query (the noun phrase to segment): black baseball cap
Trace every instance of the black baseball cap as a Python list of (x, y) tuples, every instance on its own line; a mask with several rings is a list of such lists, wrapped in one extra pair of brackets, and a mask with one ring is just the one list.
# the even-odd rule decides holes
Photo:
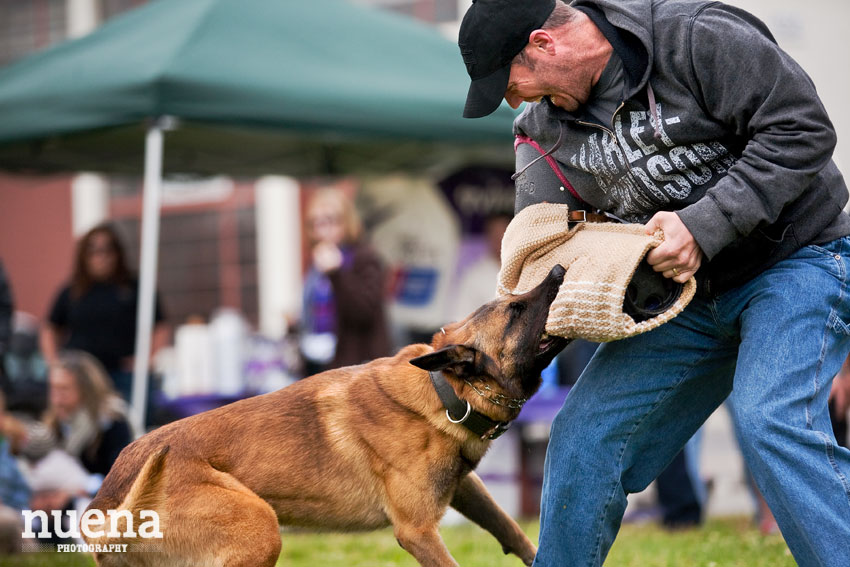
[(472, 80), (463, 114), (466, 119), (487, 116), (497, 109), (504, 97), (508, 85), (512, 60), (526, 47), (531, 32), (541, 27), (554, 9), (556, 0), (474, 0), (461, 22), (458, 44), (469, 75)]

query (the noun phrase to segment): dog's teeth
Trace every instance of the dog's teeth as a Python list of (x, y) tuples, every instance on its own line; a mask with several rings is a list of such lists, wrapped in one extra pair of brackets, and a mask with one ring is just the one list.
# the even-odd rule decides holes
[(549, 337), (548, 333), (544, 332), (541, 337), (541, 340), (547, 340)]

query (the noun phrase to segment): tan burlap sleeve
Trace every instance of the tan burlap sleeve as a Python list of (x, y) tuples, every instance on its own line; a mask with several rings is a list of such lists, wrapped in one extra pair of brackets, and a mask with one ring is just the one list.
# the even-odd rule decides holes
[(499, 275), (498, 290), (500, 295), (525, 293), (541, 282), (555, 264), (561, 264), (566, 270), (565, 279), (550, 309), (546, 330), (550, 334), (570, 338), (581, 338), (597, 342), (606, 342), (633, 336), (655, 328), (679, 314), (695, 295), (696, 282), (692, 277), (685, 285), (680, 297), (670, 309), (651, 319), (637, 323), (622, 310), (628, 283), (646, 253), (663, 241), (663, 234), (646, 235), (641, 224), (579, 223), (569, 230), (567, 205), (545, 203), (530, 206), (522, 210), (508, 226), (502, 242), (502, 267)]

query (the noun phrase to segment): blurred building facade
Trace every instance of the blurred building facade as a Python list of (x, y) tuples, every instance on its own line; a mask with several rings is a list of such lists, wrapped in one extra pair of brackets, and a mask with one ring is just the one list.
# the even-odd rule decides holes
[[(29, 313), (40, 319), (44, 318), (53, 295), (70, 273), (74, 244), (73, 238), (109, 216), (109, 187), (103, 178), (95, 175), (11, 176), (0, 173), (0, 255), (9, 268), (16, 309)], [(5, 66), (25, 56), (65, 40), (85, 35), (106, 20), (141, 4), (145, 0), (0, 0), (0, 66)]]
[[(253, 180), (222, 182), (231, 188), (203, 186), (192, 189), (193, 198), (167, 202), (163, 208), (163, 238), (159, 284), (172, 320), (177, 324), (192, 314), (206, 315), (219, 306), (235, 307), (246, 314), (250, 322), (268, 328), (280, 314), (268, 315), (266, 325), (262, 324), (262, 305), (287, 303), (283, 297), (264, 299), (262, 263), (256, 252), (264, 239), (274, 237), (257, 230), (257, 208)], [(0, 251), (11, 271), (19, 307), (41, 318), (54, 290), (70, 271), (71, 238), (107, 217), (118, 222), (129, 242), (131, 251), (137, 250), (140, 185), (137, 180), (115, 179), (88, 174), (45, 178), (0, 177), (0, 205), (3, 217), (0, 229)], [(840, 143), (835, 155), (840, 167), (850, 167), (850, 143), (844, 142), (842, 134), (850, 131), (850, 111), (841, 99), (850, 86), (850, 74), (838, 72), (830, 55), (850, 52), (850, 35), (843, 28), (850, 19), (850, 4), (843, 0), (814, 0), (803, 7), (791, 0), (730, 0), (760, 16), (774, 32), (780, 44), (794, 56), (812, 76), (838, 130)], [(0, 67), (64, 39), (81, 37), (112, 17), (144, 4), (146, 0), (0, 0)], [(469, 0), (353, 0), (415, 17), (433, 24), (453, 41)], [(37, 243), (43, 259), (37, 262), (19, 246), (20, 242)]]
[[(259, 322), (255, 179), (239, 182), (224, 178), (165, 185), (161, 225), (161, 249), (158, 282), (170, 321), (178, 324), (193, 316), (207, 317), (221, 306), (235, 308), (255, 325)], [(131, 265), (138, 265), (139, 231), (141, 212), (141, 163), (139, 178), (106, 177), (91, 173), (31, 177), (0, 175), (0, 255), (9, 267), (17, 308), (42, 319), (58, 286), (70, 275), (74, 238), (103, 220), (114, 222), (129, 247)], [(9, 64), (29, 54), (65, 40), (83, 36), (111, 18), (144, 4), (146, 0), (0, 0), (0, 66)]]

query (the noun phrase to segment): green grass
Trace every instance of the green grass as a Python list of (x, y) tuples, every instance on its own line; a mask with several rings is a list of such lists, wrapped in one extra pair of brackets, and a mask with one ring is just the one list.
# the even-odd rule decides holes
[[(743, 518), (712, 519), (704, 528), (670, 533), (652, 525), (628, 525), (623, 527), (605, 564), (611, 567), (792, 567), (796, 565), (780, 535), (763, 537)], [(324, 534), (284, 533), (283, 548), (278, 564), (282, 567), (417, 567), (415, 560), (398, 546), (390, 530), (361, 534)], [(475, 526), (463, 525), (443, 528), (441, 533), (454, 558), (464, 567), (521, 567), (521, 562), (514, 556), (503, 556), (499, 545), (491, 536)], [(89, 567), (94, 564), (86, 556), (66, 554), (24, 554), (13, 557), (0, 557), (2, 567)], [(538, 540), (538, 522), (522, 522), (523, 528), (533, 541)]]
[(627, 525), (622, 528), (606, 562), (606, 566), (617, 567), (795, 567), (796, 563), (780, 535), (762, 536), (746, 518), (711, 519), (703, 528), (670, 533), (656, 526), (648, 525), (641, 526)]
[(86, 555), (73, 553), (24, 553), (12, 556), (0, 556), (0, 565), (4, 567), (90, 567), (95, 565), (94, 561)]
[[(763, 537), (742, 517), (709, 521), (704, 528), (671, 533), (651, 525), (626, 525), (622, 529), (605, 564), (612, 567), (792, 567), (796, 565), (780, 535)], [(278, 565), (282, 567), (332, 566), (361, 567), (417, 567), (416, 561), (399, 547), (389, 529), (369, 534), (284, 534), (282, 552)], [(519, 567), (523, 564), (514, 556), (503, 556), (500, 546), (490, 535), (471, 524), (440, 529), (443, 539), (456, 560), (464, 567)], [(539, 527), (538, 522), (523, 522), (522, 527), (533, 541), (538, 539)]]

